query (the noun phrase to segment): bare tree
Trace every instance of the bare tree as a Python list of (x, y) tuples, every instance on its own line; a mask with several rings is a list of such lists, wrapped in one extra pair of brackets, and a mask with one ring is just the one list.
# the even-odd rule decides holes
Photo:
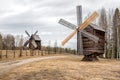
[(57, 49), (57, 39), (54, 44), (54, 51), (56, 55)]
[(3, 44), (1, 43), (3, 43), (2, 39), (2, 35), (0, 33), (0, 50), (4, 49), (3, 48)]
[(116, 8), (113, 18), (113, 27), (114, 25), (113, 31), (113, 35), (114, 39), (113, 37), (114, 45), (113, 44), (114, 48), (114, 53), (115, 53), (114, 57), (117, 58), (119, 57), (120, 51), (119, 49), (120, 45), (120, 40), (118, 39), (120, 39), (119, 35), (120, 37), (119, 33), (120, 34), (119, 30), (120, 32), (119, 28), (120, 30), (120, 13), (118, 8)]
[(17, 35), (16, 37), (15, 35), (15, 46), (18, 47), (19, 46), (20, 36), (21, 35)]
[(106, 44), (105, 42), (105, 46), (104, 50), (105, 49), (104, 51), (106, 58), (108, 54), (107, 52), (107, 48), (108, 44), (107, 36), (108, 32), (107, 34), (108, 23), (107, 20), (107, 16), (105, 8), (102, 8), (100, 12), (99, 25), (100, 26), (105, 30), (105, 38)]
[(105, 8), (102, 8), (100, 12), (99, 25), (100, 26), (104, 29), (106, 30), (108, 26), (107, 20), (107, 16)]
[(21, 35), (19, 43), (20, 55), (19, 54), (20, 58), (22, 55), (23, 43), (23, 35)]
[(108, 18), (108, 22), (107, 35), (107, 44), (108, 42), (107, 48), (107, 52), (109, 56), (109, 58), (113, 58), (114, 54), (113, 49), (113, 38), (112, 34), (113, 30), (113, 20), (114, 10), (113, 9), (109, 9)]
[(12, 49), (14, 45), (14, 36), (9, 34), (7, 35), (3, 38), (3, 45), (6, 50), (6, 59), (8, 56), (8, 50), (12, 50)]
[(48, 48), (48, 54), (50, 54), (50, 49), (51, 41), (49, 39)]
[(2, 53), (3, 45), (2, 42), (3, 44), (2, 39), (2, 35), (0, 33), (0, 60), (2, 57)]

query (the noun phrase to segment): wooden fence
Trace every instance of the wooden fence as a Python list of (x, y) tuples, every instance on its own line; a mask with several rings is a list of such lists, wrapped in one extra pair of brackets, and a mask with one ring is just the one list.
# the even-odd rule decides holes
[(16, 58), (14, 59), (23, 57), (24, 59), (24, 57), (37, 56), (41, 56), (54, 54), (58, 54), (58, 52), (49, 51), (35, 50), (0, 50), (0, 60), (7, 59), (11, 59)]

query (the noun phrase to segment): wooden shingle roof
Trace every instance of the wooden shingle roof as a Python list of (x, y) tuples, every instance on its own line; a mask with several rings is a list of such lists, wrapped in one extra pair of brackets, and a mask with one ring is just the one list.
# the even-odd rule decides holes
[(101, 31), (105, 32), (105, 30), (101, 27), (95, 24), (91, 23), (92, 24), (88, 25), (95, 29)]
[(41, 40), (39, 36), (40, 35), (35, 35), (34, 38), (35, 40), (40, 41)]

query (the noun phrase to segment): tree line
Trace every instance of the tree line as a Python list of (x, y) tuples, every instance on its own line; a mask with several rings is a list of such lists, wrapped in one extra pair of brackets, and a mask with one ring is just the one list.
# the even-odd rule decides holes
[(105, 44), (105, 48), (104, 53), (105, 53), (104, 57), (109, 58), (113, 58), (120, 59), (120, 12), (118, 8), (114, 9), (110, 9), (106, 11), (105, 7), (104, 9), (103, 7), (100, 11), (100, 16), (98, 21), (98, 25), (102, 27), (105, 31), (105, 39), (106, 43)]
[[(24, 43), (26, 40), (25, 36), (24, 38), (23, 35), (19, 35), (15, 36), (10, 34), (4, 35), (0, 34), (0, 50), (19, 50), (23, 49), (21, 50), (25, 49), (23, 48)], [(59, 52), (72, 53), (76, 54), (76, 50), (74, 49), (68, 48), (64, 48), (60, 47), (57, 45), (57, 41), (54, 42), (54, 46), (52, 48), (51, 43), (51, 41), (49, 41), (48, 46), (42, 46), (42, 50), (44, 51), (48, 51), (49, 54), (51, 50), (52, 52), (56, 53)], [(24, 48), (27, 49), (28, 51), (29, 48)]]

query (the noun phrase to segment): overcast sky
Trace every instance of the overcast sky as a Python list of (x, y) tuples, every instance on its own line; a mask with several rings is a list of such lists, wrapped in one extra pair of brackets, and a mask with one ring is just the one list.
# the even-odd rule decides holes
[[(0, 0), (0, 32), (4, 34), (22, 35), (27, 36), (24, 31), (26, 30), (30, 33), (32, 34), (33, 33), (37, 30), (39, 31), (38, 34), (41, 37), (42, 41), (42, 45), (47, 45), (50, 39), (52, 46), (56, 39), (60, 47), (61, 42), (68, 34), (72, 32), (73, 31), (59, 24), (58, 23), (59, 19), (61, 18), (65, 19), (70, 22), (75, 24), (76, 26), (76, 6), (78, 5), (82, 5), (83, 11), (83, 20), (85, 16), (86, 15), (91, 12), (91, 13), (94, 11), (98, 11), (103, 7), (105, 7), (107, 10), (116, 8), (117, 6), (119, 9), (120, 5), (120, 0)], [(73, 37), (65, 46), (65, 47), (76, 48), (76, 37)]]

